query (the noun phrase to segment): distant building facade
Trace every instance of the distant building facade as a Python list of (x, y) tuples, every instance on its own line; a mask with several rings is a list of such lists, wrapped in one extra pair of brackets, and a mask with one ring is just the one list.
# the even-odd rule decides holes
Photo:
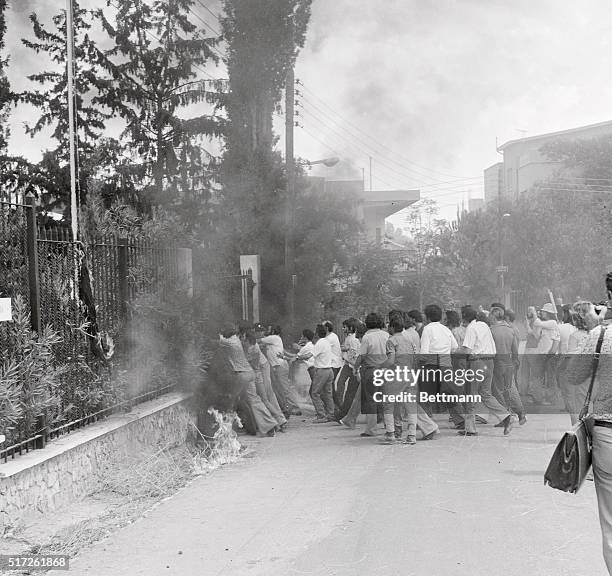
[(499, 162), (484, 170), (484, 200), (486, 204), (493, 202), (497, 202), (504, 185), (504, 162)]
[(363, 180), (329, 180), (317, 177), (309, 177), (310, 184), (319, 191), (332, 195), (344, 195), (354, 199), (347, 207), (356, 215), (357, 219), (363, 223), (368, 240), (382, 244), (385, 232), (385, 219), (390, 216), (418, 201), (420, 197), (420, 190), (376, 190), (370, 191), (364, 190)]
[(495, 164), (484, 171), (485, 200), (487, 203), (499, 200), (514, 202), (525, 192), (535, 185), (556, 175), (562, 170), (562, 164), (556, 161), (552, 161), (541, 152), (541, 148), (546, 144), (558, 141), (586, 140), (604, 136), (612, 136), (612, 120), (601, 123), (545, 134), (508, 141), (498, 148), (498, 152), (503, 153), (503, 161)]

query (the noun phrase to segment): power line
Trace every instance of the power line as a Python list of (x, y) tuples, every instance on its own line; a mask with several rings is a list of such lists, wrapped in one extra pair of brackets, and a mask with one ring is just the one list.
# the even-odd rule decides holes
[[(381, 162), (386, 165), (392, 171), (419, 184), (423, 188), (428, 188), (435, 189), (445, 184), (451, 184), (459, 182), (466, 186), (469, 181), (481, 181), (482, 177), (476, 177), (468, 179), (464, 179), (442, 182), (437, 182), (433, 184), (426, 183), (421, 180), (422, 176), (417, 173), (418, 178), (412, 174), (413, 169), (408, 168), (388, 157), (382, 156), (386, 161)], [(367, 150), (368, 155), (377, 156), (380, 160), (381, 156), (380, 153), (368, 143), (344, 128), (334, 119), (307, 99), (303, 99), (309, 106), (308, 110), (300, 101), (295, 104), (319, 119), (317, 114), (310, 109), (310, 105), (321, 114), (330, 120), (348, 135), (352, 139), (360, 143), (363, 149)], [(390, 167), (386, 162), (391, 162), (399, 166), (402, 171), (402, 173), (395, 168)], [(331, 130), (333, 128), (327, 127)]]
[[(302, 109), (308, 112), (308, 117), (318, 122), (323, 128), (336, 135), (336, 139), (346, 142), (350, 148), (357, 151), (361, 154), (371, 155), (369, 151), (361, 146), (350, 141), (342, 134), (329, 125), (315, 114), (301, 106)], [(423, 190), (423, 194), (432, 194), (441, 191), (449, 191), (454, 189), (456, 194), (464, 191), (466, 187), (472, 188), (482, 186), (481, 184), (457, 183), (448, 186), (436, 185), (431, 185), (429, 190)], [(384, 161), (378, 160), (381, 165), (385, 167), (387, 171), (394, 172), (403, 178), (407, 178), (406, 174), (400, 172), (393, 167), (388, 165)], [(398, 182), (402, 182), (401, 186), (404, 186), (404, 182), (396, 178)], [(385, 184), (389, 185), (387, 181)], [(377, 177), (381, 181), (383, 180)]]
[(199, 20), (203, 22), (205, 26), (213, 32), (217, 37), (221, 36), (221, 34), (216, 28), (211, 25), (201, 16), (197, 13), (190, 7), (189, 8), (189, 9)]
[[(188, 10), (197, 18), (207, 27), (212, 30), (213, 33), (217, 34), (219, 37), (219, 33), (217, 32), (200, 16), (190, 7), (188, 7)], [(219, 52), (214, 46), (211, 46), (211, 49), (217, 53), (223, 60), (224, 56), (224, 55)]]
[(313, 139), (321, 144), (331, 152), (336, 155), (339, 155), (338, 151), (331, 147), (326, 143), (322, 140), (320, 139), (302, 125), (298, 123), (295, 126), (301, 129)]
[(298, 80), (295, 82), (306, 90), (315, 98), (328, 108), (332, 112), (342, 119), (349, 125), (369, 138), (373, 141), (378, 143), (382, 147), (394, 154), (399, 158), (403, 159), (406, 163), (411, 164), (418, 168), (434, 174), (438, 174), (445, 177), (458, 178), (465, 178), (445, 173), (423, 166), (404, 157), (394, 151), (383, 143), (377, 140), (363, 130), (356, 126), (343, 116), (321, 98), (313, 91), (308, 88), (302, 81)]
[[(453, 191), (452, 187), (441, 188), (440, 191), (446, 191), (450, 194), (440, 194), (438, 193), (435, 195), (440, 196), (465, 192), (464, 186), (455, 185), (456, 188)], [(363, 151), (359, 149), (353, 144), (350, 142), (345, 141), (349, 148), (358, 152), (362, 153)], [(377, 175), (376, 179), (391, 187), (395, 187), (397, 184), (390, 184), (382, 179)], [(400, 182), (400, 186), (404, 186), (404, 183), (398, 179), (394, 178), (398, 182)], [(321, 123), (322, 123), (323, 127), (327, 127), (321, 120), (317, 118), (316, 120)], [(341, 137), (335, 136), (336, 139), (341, 140), (345, 140)]]
[[(222, 80), (224, 79), (214, 77), (202, 68), (195, 64), (191, 63), (191, 66), (201, 72), (211, 80)], [(154, 39), (163, 47), (163, 41), (154, 34), (148, 30), (144, 29), (145, 34)], [(118, 12), (120, 9), (112, 0), (108, 0), (109, 4), (113, 6)]]
[[(209, 9), (207, 5), (201, 0), (196, 0), (197, 3), (201, 6), (210, 14), (215, 18), (217, 22), (221, 23), (219, 16), (217, 15)], [(218, 32), (216, 33), (220, 36), (222, 35)]]
[[(463, 195), (468, 191), (464, 188), (459, 188), (455, 189), (447, 188), (434, 193), (429, 194), (428, 192), (422, 194), (421, 199), (430, 199), (434, 200), (440, 198), (451, 196)], [(298, 123), (298, 127), (307, 132), (310, 137), (318, 141), (335, 154), (339, 155), (338, 151), (327, 144), (317, 137), (303, 126)], [(374, 179), (379, 182), (392, 189), (397, 188), (398, 184), (394, 183), (391, 183), (377, 174)], [(403, 183), (400, 183), (398, 187), (404, 187)], [(352, 148), (349, 143), (349, 147)], [(398, 179), (396, 182), (400, 182)]]

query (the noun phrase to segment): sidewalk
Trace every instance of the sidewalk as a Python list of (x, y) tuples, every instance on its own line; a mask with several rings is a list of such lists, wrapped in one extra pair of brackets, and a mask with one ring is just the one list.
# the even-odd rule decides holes
[(605, 575), (593, 482), (587, 482), (579, 495), (568, 495), (543, 486), (543, 471), (564, 428), (569, 424), (567, 415), (529, 415), (529, 422), (505, 437), (490, 425), (479, 427), (479, 437), (457, 437), (441, 417), (442, 438), (412, 446), (382, 446), (336, 424), (311, 425), (292, 418), (289, 433), (258, 441), (257, 455), (197, 480), (143, 518), (87, 550), (71, 561), (71, 576), (175, 576), (286, 576), (290, 575), (335, 576), (548, 576)]

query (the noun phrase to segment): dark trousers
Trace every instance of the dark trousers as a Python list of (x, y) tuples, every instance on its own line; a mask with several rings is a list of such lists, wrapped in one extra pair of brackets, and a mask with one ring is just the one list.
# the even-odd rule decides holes
[[(513, 365), (501, 364), (495, 361), (493, 376), (493, 387), (503, 399), (502, 405), (520, 417), (524, 415), (524, 408), (515, 383), (514, 376), (515, 368)], [(498, 395), (494, 393), (494, 396), (499, 400)]]
[(334, 383), (334, 403), (336, 407), (334, 416), (337, 421), (344, 418), (348, 413), (359, 388), (359, 384), (353, 370), (350, 365), (345, 364), (340, 370), (338, 375)]
[(307, 368), (308, 373), (310, 377), (311, 384), (309, 390), (309, 397), (313, 396), (312, 395), (312, 385), (314, 381), (314, 376), (315, 370), (314, 366), (310, 366), (312, 367)]

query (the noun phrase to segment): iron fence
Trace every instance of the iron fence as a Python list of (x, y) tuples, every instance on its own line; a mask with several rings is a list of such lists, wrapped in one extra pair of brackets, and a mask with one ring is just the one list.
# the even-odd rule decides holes
[[(134, 304), (142, 296), (171, 297), (171, 286), (181, 280), (182, 276), (178, 248), (137, 238), (98, 237), (85, 244), (73, 240), (69, 229), (61, 226), (38, 228), (33, 198), (19, 203), (0, 201), (0, 296), (14, 298), (20, 295), (30, 311), (32, 329), (39, 334), (46, 325), (59, 335), (59, 342), (53, 346), (53, 365), (61, 374), (59, 397), (54, 408), (55, 420), (44, 412), (30, 428), (16, 427), (4, 432), (9, 446), (0, 450), (0, 461), (44, 446), (46, 441), (96, 421), (119, 409), (125, 409), (170, 391), (175, 383), (161, 380), (151, 373), (151, 355), (141, 344), (148, 326), (134, 322)], [(115, 347), (115, 358), (110, 362), (98, 358), (92, 345), (92, 309), (98, 333), (108, 334)], [(10, 353), (9, 323), (0, 322), (0, 353), (3, 363)], [(89, 310), (84, 299), (83, 274), (88, 276), (93, 289)], [(3, 408), (0, 398), (0, 417)]]

